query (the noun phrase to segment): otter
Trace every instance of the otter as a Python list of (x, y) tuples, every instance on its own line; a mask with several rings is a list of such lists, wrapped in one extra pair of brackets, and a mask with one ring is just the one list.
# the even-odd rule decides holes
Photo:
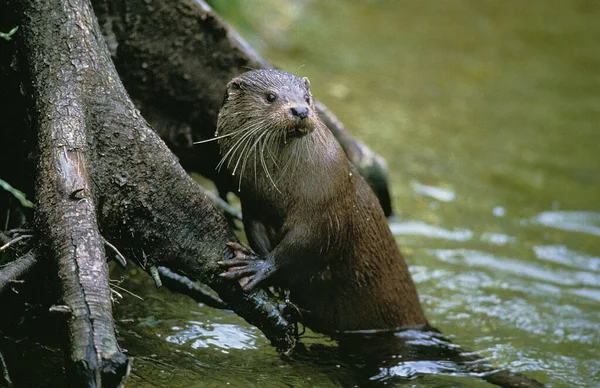
[(245, 231), (252, 251), (237, 243), (228, 243), (235, 257), (219, 262), (227, 271), (221, 275), (228, 279), (237, 280), (246, 292), (258, 286), (279, 286), (288, 290), (290, 301), (301, 311), (303, 323), (315, 331), (332, 334), (346, 331), (414, 327), (424, 327), (427, 322), (406, 263), (399, 251), (377, 198), (369, 186), (350, 163), (338, 142), (317, 115), (308, 80), (280, 70), (254, 70), (229, 81), (218, 117), (216, 137), (222, 156), (218, 168), (225, 166), (235, 179), (242, 208)]
[[(302, 322), (315, 331), (338, 337), (350, 353), (362, 355), (378, 374), (382, 365), (388, 367), (398, 361), (397, 355), (407, 351), (404, 336), (397, 336), (398, 329), (415, 328), (434, 338), (440, 337), (445, 344), (436, 350), (443, 359), (465, 364), (468, 371), (494, 384), (505, 387), (543, 387), (541, 383), (521, 374), (495, 369), (446, 340), (427, 322), (407, 266), (388, 227), (385, 215), (374, 192), (354, 168), (333, 135), (317, 116), (308, 80), (280, 70), (254, 70), (229, 81), (218, 117), (216, 137), (222, 156), (219, 167), (225, 166), (236, 180), (242, 207), (245, 230), (252, 251), (238, 243), (231, 242), (227, 244), (233, 252), (233, 258), (218, 262), (227, 270), (221, 276), (238, 282), (246, 292), (258, 287), (279, 286), (288, 290), (290, 299), (302, 314)], [(424, 343), (442, 343), (438, 339)]]

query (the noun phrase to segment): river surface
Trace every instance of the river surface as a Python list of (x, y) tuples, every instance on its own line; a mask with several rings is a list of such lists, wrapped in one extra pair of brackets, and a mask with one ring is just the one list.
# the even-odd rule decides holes
[[(263, 55), (280, 67), (311, 79), (313, 94), (335, 112), (352, 133), (388, 160), (397, 219), (389, 225), (407, 259), (429, 321), (455, 343), (488, 359), (497, 366), (524, 373), (554, 387), (600, 387), (600, 3), (592, 1), (481, 1), (267, 1), (239, 2), (222, 12)], [(187, 298), (158, 289), (129, 270), (123, 286), (143, 296), (144, 303), (126, 295), (117, 307), (120, 341), (135, 358), (130, 386), (209, 387), (335, 387), (361, 384), (350, 367), (332, 357), (309, 361), (280, 359), (258, 330), (231, 313), (198, 305)], [(485, 386), (477, 377), (446, 375), (433, 363), (406, 362), (381, 373), (412, 378), (408, 387)], [(335, 346), (329, 339), (307, 332), (302, 342), (319, 349)]]

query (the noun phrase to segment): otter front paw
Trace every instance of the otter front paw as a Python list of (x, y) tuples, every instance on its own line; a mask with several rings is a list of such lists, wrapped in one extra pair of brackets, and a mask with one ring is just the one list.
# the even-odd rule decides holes
[(220, 275), (224, 278), (237, 281), (245, 292), (251, 291), (261, 282), (269, 278), (274, 271), (274, 263), (265, 258), (261, 258), (239, 243), (229, 241), (226, 245), (233, 251), (234, 257), (229, 260), (219, 261), (218, 264), (228, 269)]

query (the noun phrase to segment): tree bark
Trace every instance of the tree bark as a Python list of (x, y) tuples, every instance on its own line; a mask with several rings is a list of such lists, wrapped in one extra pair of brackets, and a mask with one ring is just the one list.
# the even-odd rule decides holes
[[(7, 82), (8, 91), (22, 90), (15, 99), (28, 104), (27, 118), (21, 117), (21, 124), (36, 134), (35, 231), (39, 239), (39, 251), (55, 261), (61, 284), (62, 301), (52, 309), (65, 314), (69, 331), (68, 368), (72, 384), (78, 386), (121, 386), (128, 375), (129, 361), (116, 342), (103, 236), (146, 269), (162, 265), (210, 285), (234, 311), (261, 329), (280, 351), (287, 352), (295, 345), (295, 328), (281, 313), (284, 307), (264, 292), (246, 294), (236, 285), (222, 280), (217, 262), (232, 256), (225, 242), (237, 240), (222, 216), (216, 211), (201, 188), (191, 180), (165, 145), (142, 118), (125, 91), (115, 70), (89, 1), (30, 1), (0, 4), (20, 27), (16, 41), (19, 46), (18, 54), (11, 58), (4, 57), (2, 66), (22, 78), (18, 83)], [(8, 112), (8, 129), (2, 128), (2, 139), (17, 131), (19, 119)], [(24, 154), (12, 154), (11, 162), (28, 160)]]
[(62, 290), (62, 301), (68, 310), (68, 324), (70, 361), (68, 365), (75, 384), (82, 386), (120, 386), (124, 380), (129, 366), (128, 358), (119, 350), (115, 335), (105, 253), (96, 217), (96, 206), (88, 163), (90, 156), (88, 149), (89, 135), (87, 118), (88, 90), (84, 81), (94, 81), (90, 74), (106, 66), (98, 52), (98, 41), (94, 38), (93, 10), (84, 3), (65, 2), (57, 6), (48, 2), (28, 2), (24, 4), (22, 21), (24, 52), (29, 68), (31, 87), (30, 92), (35, 97), (33, 122), (38, 134), (38, 164), (36, 182), (36, 228), (49, 255), (55, 259)]

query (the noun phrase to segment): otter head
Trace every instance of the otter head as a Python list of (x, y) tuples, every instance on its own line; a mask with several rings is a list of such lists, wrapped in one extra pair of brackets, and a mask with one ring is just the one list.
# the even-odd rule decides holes
[(235, 131), (245, 127), (249, 130), (257, 130), (257, 136), (269, 131), (270, 135), (284, 139), (292, 137), (301, 137), (314, 131), (318, 119), (316, 115), (308, 78), (301, 78), (289, 73), (278, 70), (254, 70), (246, 73), (232, 80), (228, 83), (223, 103), (219, 115), (219, 122), (217, 128), (217, 135), (224, 135), (226, 131)]
[[(274, 70), (258, 70), (248, 72), (232, 80), (228, 83), (225, 95), (218, 117), (216, 136), (222, 156), (218, 169), (225, 165), (231, 174), (238, 177), (239, 181), (238, 191), (246, 182), (257, 188), (256, 179), (268, 180), (267, 186), (279, 191), (276, 181), (281, 172), (280, 166), (290, 166), (282, 161), (292, 159), (299, 160), (297, 152), (302, 138), (307, 139), (309, 134), (314, 131), (319, 123), (310, 91), (310, 84), (308, 78), (300, 78), (284, 71)], [(255, 173), (243, 175), (247, 166), (253, 166)]]

